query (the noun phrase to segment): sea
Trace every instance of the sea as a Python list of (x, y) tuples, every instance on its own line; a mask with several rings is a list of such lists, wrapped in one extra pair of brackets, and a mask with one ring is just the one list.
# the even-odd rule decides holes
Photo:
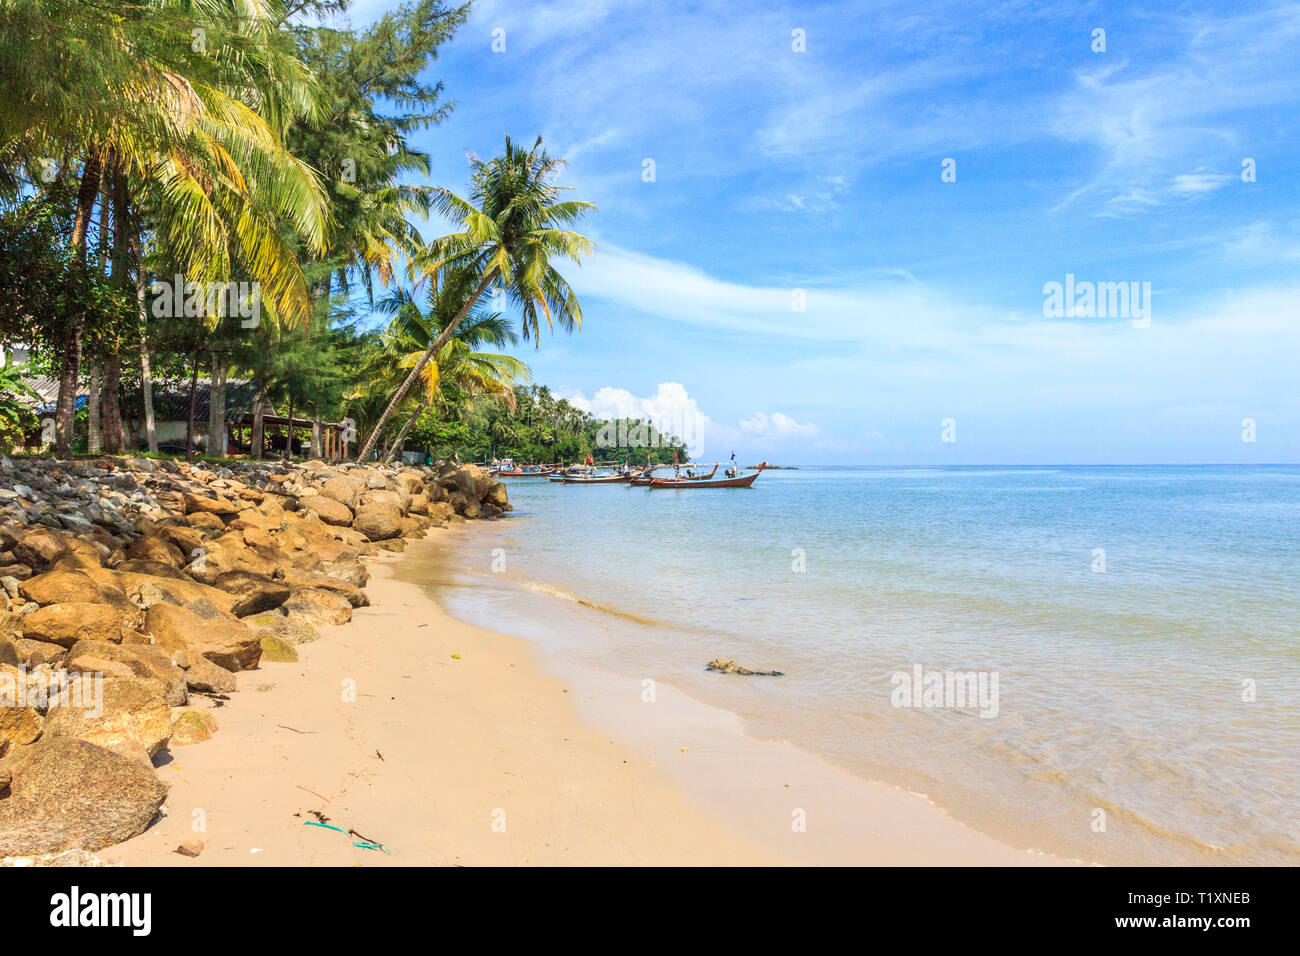
[[(568, 486), (541, 479), (508, 479), (512, 514), (444, 544), (452, 574), (439, 599), (457, 618), (538, 642), (545, 651), (623, 676), (666, 682), (704, 703), (735, 712), (749, 735), (801, 747), (856, 775), (918, 791), (967, 824), (1014, 846), (1102, 864), (1298, 864), (1300, 855), (1300, 466), (1080, 467), (804, 468), (764, 472), (751, 489), (655, 490), (625, 485)], [(705, 669), (719, 657), (782, 676), (740, 676)]]

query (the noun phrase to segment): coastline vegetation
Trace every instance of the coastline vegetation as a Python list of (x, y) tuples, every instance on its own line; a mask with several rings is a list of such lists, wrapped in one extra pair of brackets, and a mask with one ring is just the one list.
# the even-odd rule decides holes
[[(483, 159), (471, 154), (467, 197), (428, 182), (431, 162), (412, 137), (446, 119), (454, 105), (429, 71), (470, 10), (438, 0), (406, 0), (363, 30), (338, 25), (351, 0), (0, 0), (0, 306), (6, 372), (0, 383), (0, 447), (52, 448), (60, 455), (176, 452), (213, 458), (241, 453), (390, 459), (410, 447), (468, 460), (495, 453), (560, 460), (596, 451), (594, 420), (526, 390), (529, 368), (506, 349), (547, 329), (580, 329), (582, 308), (556, 263), (579, 262), (594, 246), (572, 228), (591, 208), (555, 183), (562, 165), (537, 141), (526, 147), (506, 137), (500, 154)], [(415, 222), (434, 212), (455, 225), (450, 235), (428, 241)], [(184, 436), (159, 441), (159, 421), (184, 422)], [(328, 444), (328, 423), (347, 423), (345, 445)], [(242, 430), (228, 426), (244, 406), (252, 418)], [(38, 397), (30, 384), (40, 379), (57, 384)]]

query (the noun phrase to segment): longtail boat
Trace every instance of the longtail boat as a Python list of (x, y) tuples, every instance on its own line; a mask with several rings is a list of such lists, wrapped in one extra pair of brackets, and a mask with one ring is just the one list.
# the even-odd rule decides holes
[(524, 468), (520, 469), (500, 470), (489, 473), (494, 477), (548, 477), (551, 473), (550, 469), (534, 468)]
[(761, 471), (756, 471), (749, 475), (718, 479), (714, 480), (712, 476), (718, 470), (716, 465), (714, 469), (707, 477), (696, 479), (653, 479), (647, 487), (652, 489), (724, 488), (749, 488), (755, 481)]
[(582, 484), (601, 484), (624, 483), (628, 482), (630, 476), (621, 474), (605, 475), (566, 475), (560, 479), (563, 483)]

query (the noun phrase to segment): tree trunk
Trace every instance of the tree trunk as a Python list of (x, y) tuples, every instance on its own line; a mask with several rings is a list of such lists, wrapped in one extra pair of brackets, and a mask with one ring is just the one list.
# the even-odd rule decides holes
[(311, 457), (316, 458), (324, 458), (322, 442), (322, 419), (318, 412), (314, 417), (312, 425), (311, 452)]
[(455, 330), (497, 275), (498, 271), (494, 266), (483, 278), (462, 307), (453, 321), (442, 331), (419, 361), (412, 369), (387, 406), (357, 457), (357, 462), (364, 462), (373, 449), (380, 434), (395, 410), (431, 359), (454, 334)]
[(255, 390), (252, 430), (250, 441), (250, 454), (255, 459), (261, 459), (263, 455), (265, 436), (264, 408), (265, 402), (265, 384), (258, 381)]
[(429, 403), (427, 394), (413, 411), (389, 447), (383, 461), (384, 465), (389, 463), (410, 429)]
[(92, 357), (91, 362), (87, 409), (88, 413), (88, 429), (87, 452), (92, 455), (98, 455), (102, 449), (100, 416), (101, 380), (101, 367), (99, 362)]
[[(120, 382), (122, 361), (119, 330), (115, 327), (108, 331), (103, 386), (101, 397), (101, 423), (103, 447), (110, 454), (119, 454), (124, 443), (120, 399)], [(111, 156), (109, 170), (113, 223), (112, 262), (114, 284), (125, 293), (130, 287), (128, 272), (128, 201), (126, 180), (115, 151)]]
[(294, 410), (294, 399), (292, 393), (289, 400), (287, 425), (286, 428), (286, 444), (284, 461), (288, 462), (292, 459), (293, 449), (294, 427), (293, 422)]
[(226, 457), (225, 397), (227, 369), (224, 358), (219, 351), (214, 349), (211, 355), (210, 403), (208, 429), (208, 454), (217, 457)]
[(153, 404), (151, 366), (147, 335), (147, 310), (145, 302), (145, 282), (143, 260), (140, 254), (140, 240), (138, 235), (133, 238), (136, 251), (136, 258), (139, 265), (136, 282), (136, 291), (139, 316), (139, 338), (143, 408), (144, 408), (146, 438), (148, 450), (153, 453), (157, 452), (156, 425)]
[(192, 461), (194, 448), (194, 437), (197, 397), (197, 382), (200, 353), (198, 346), (196, 346), (193, 355), (193, 367), (188, 400), (188, 411), (186, 437), (186, 461)]
[[(75, 417), (75, 405), (81, 357), (81, 337), (86, 318), (85, 313), (79, 313), (64, 339), (61, 355), (59, 378), (59, 392), (56, 405), (55, 423), (56, 429), (56, 454), (65, 459), (71, 455)], [(76, 261), (80, 261), (84, 256), (87, 234), (102, 176), (102, 168), (99, 156), (92, 150), (86, 161), (78, 192), (76, 209), (70, 240), (70, 249)]]

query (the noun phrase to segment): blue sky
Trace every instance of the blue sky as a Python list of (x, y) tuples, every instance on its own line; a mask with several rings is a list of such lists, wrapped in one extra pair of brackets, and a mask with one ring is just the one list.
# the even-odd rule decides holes
[[(697, 414), (701, 455), (802, 463), (912, 464), (1300, 461), (1300, 210), (1296, 185), (1300, 170), (1300, 4), (753, 3), (482, 0), (435, 67), (456, 107), (451, 119), (418, 138), (434, 159), (433, 182), (465, 190), (467, 150), (490, 156), (507, 132), (569, 158), (563, 182), (601, 208), (584, 226), (599, 251), (570, 275), (585, 307), (583, 329), (522, 350), (538, 381), (599, 413), (647, 411), (670, 421)], [(1077, 281), (1150, 283), (1150, 324), (1137, 328), (1127, 316), (1046, 316), (1044, 285)], [(351, 18), (360, 24), (391, 5), (390, 0), (358, 0)], [(1244, 419), (1255, 421), (1255, 442), (1242, 441)], [(955, 182), (941, 178), (945, 159), (955, 160)], [(504, 30), (505, 52), (492, 51), (494, 30)], [(1246, 159), (1254, 160), (1255, 182), (1242, 181)], [(1105, 52), (1094, 52), (1096, 29), (1105, 30)], [(654, 182), (642, 179), (646, 159), (654, 161)]]

